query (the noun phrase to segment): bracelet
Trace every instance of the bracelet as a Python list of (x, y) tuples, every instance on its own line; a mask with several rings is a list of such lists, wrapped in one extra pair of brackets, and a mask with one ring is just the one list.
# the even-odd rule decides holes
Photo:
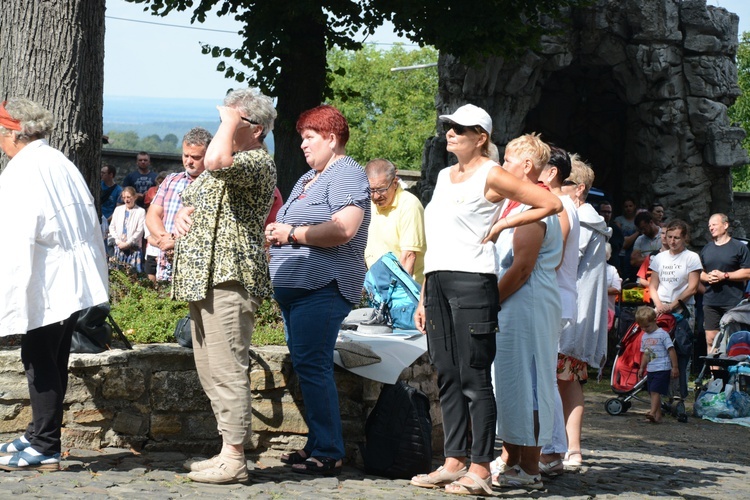
[(725, 280), (729, 280), (729, 273), (725, 272), (724, 274), (724, 278)]

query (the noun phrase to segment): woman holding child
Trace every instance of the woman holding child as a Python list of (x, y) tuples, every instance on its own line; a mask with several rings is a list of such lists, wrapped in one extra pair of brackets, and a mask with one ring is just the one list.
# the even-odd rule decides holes
[(445, 486), (446, 493), (458, 494), (487, 495), (492, 494), (490, 469), (495, 439), (496, 409), (491, 380), (491, 366), (494, 358), (499, 300), (495, 267), (494, 244), (489, 238), (490, 229), (497, 220), (501, 204), (507, 197), (529, 205), (529, 209), (501, 220), (499, 230), (534, 222), (560, 211), (563, 206), (557, 197), (531, 183), (523, 182), (503, 170), (488, 157), (492, 120), (485, 111), (468, 103), (449, 115), (440, 115), (446, 132), (447, 150), (455, 155), (459, 162), (440, 171), (431, 203), (425, 208), (425, 226), (428, 251), (425, 256), (425, 281), (415, 319), (416, 327), (427, 336), (430, 355), (437, 369), (445, 439), (445, 463), (434, 472), (415, 476), (411, 482), (415, 486), (432, 488)]

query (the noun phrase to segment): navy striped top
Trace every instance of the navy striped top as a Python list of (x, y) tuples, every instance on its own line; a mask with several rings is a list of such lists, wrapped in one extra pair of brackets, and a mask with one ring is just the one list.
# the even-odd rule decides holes
[(370, 218), (370, 193), (368, 179), (362, 167), (350, 157), (346, 156), (328, 166), (306, 192), (302, 188), (312, 179), (316, 172), (312, 169), (299, 179), (286, 202), (277, 213), (277, 222), (299, 226), (314, 225), (330, 221), (333, 214), (352, 204), (364, 210), (364, 218), (356, 234), (348, 243), (328, 248), (296, 244), (287, 244), (271, 247), (270, 273), (274, 287), (286, 287), (313, 290), (321, 288), (335, 280), (342, 295), (353, 304), (359, 303), (366, 269), (364, 255)]

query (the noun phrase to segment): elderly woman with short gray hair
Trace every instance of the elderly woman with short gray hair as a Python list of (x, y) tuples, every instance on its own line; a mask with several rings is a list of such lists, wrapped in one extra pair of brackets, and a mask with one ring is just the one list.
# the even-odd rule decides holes
[(53, 114), (37, 103), (26, 99), (12, 98), (0, 105), (0, 148), (10, 159), (0, 179), (0, 233), (6, 236), (0, 263), (0, 336), (22, 334), (21, 357), (28, 382), (32, 419), (24, 434), (0, 447), (0, 469), (13, 471), (26, 470), (58, 470), (60, 466), (60, 442), (64, 400), (68, 381), (68, 361), (72, 335), (80, 310), (108, 301), (108, 281), (105, 251), (93, 197), (79, 170), (59, 151), (49, 146), (45, 138), (53, 127)]
[(276, 178), (276, 167), (262, 140), (272, 129), (276, 113), (271, 99), (254, 89), (240, 89), (227, 95), (222, 106), (217, 107), (222, 122), (207, 149), (204, 162), (206, 170), (182, 191), (183, 206), (175, 217), (176, 242), (173, 269), (173, 294), (176, 299), (189, 302), (194, 357), (201, 384), (211, 403), (223, 442), (220, 454), (210, 459), (186, 463), (191, 481), (216, 484), (242, 482), (249, 478), (243, 449), (251, 436), (251, 393), (248, 373), (250, 343), (254, 326), (254, 315), (263, 299), (272, 292), (264, 244), (263, 225), (270, 209)]

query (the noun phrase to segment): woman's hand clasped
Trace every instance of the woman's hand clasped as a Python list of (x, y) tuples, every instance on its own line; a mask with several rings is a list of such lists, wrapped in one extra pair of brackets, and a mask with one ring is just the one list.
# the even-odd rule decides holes
[(292, 226), (287, 224), (273, 222), (266, 227), (265, 234), (266, 241), (271, 245), (278, 246), (288, 243), (289, 238), (289, 234), (292, 230)]

